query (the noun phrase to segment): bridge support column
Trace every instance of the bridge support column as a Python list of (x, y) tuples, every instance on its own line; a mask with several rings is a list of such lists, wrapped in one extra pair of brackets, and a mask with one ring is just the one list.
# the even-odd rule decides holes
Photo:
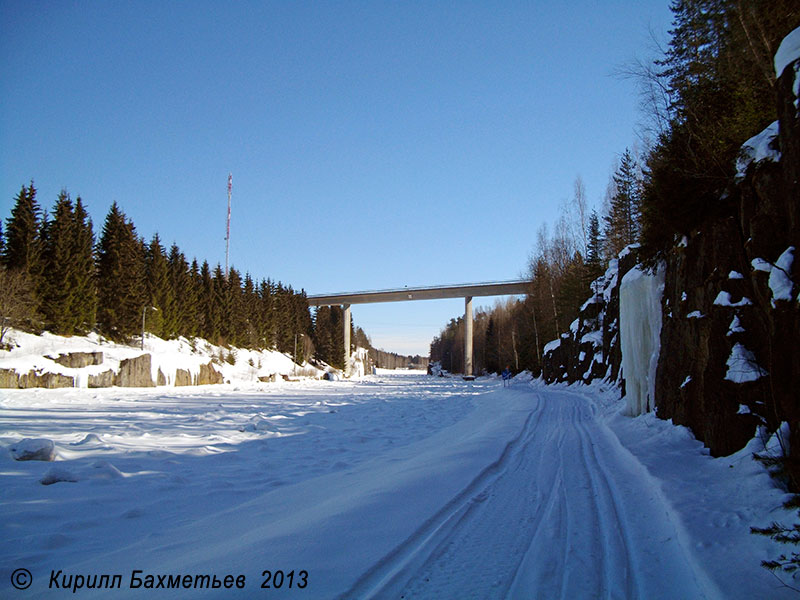
[(350, 376), (349, 369), (351, 338), (351, 308), (349, 304), (343, 305), (344, 312), (344, 316), (343, 320), (344, 324), (344, 368), (343, 372), (345, 377)]
[(467, 378), (473, 375), (473, 322), (472, 297), (469, 296), (465, 298), (465, 335), (464, 370), (464, 374)]

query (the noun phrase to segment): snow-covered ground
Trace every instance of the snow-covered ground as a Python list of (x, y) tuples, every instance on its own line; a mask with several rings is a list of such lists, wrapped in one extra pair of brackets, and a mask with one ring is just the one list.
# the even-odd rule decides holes
[[(509, 389), (492, 377), (474, 381), (385, 372), (356, 381), (309, 381), (188, 388), (25, 390), (0, 390), (0, 598), (56, 597), (81, 582), (77, 597), (457, 598), (785, 598), (792, 594), (758, 564), (775, 553), (770, 541), (750, 534), (749, 527), (792, 517), (779, 507), (786, 497), (750, 457), (756, 445), (725, 459), (712, 459), (688, 431), (648, 415), (625, 417), (616, 391), (599, 386), (549, 387), (519, 377)], [(14, 461), (11, 450), (24, 438), (53, 440), (57, 461)], [(217, 589), (159, 589), (157, 585), (213, 585), (214, 575), (223, 585)], [(120, 589), (85, 589), (88, 585), (113, 582), (119, 574)], [(28, 570), (33, 582), (24, 593), (10, 586), (26, 582)]]

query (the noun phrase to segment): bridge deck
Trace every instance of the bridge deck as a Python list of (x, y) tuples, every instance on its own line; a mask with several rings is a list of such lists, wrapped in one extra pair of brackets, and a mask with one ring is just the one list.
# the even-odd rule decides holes
[(406, 287), (398, 289), (315, 295), (308, 296), (308, 306), (350, 305), (354, 304), (375, 303), (471, 297), (510, 295), (525, 295), (528, 291), (530, 282), (522, 280), (516, 281), (490, 282), (485, 283), (422, 287)]

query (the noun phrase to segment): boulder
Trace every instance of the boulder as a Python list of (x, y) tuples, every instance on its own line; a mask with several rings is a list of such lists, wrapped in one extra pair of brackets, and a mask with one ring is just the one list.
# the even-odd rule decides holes
[(107, 370), (95, 375), (89, 375), (88, 380), (88, 388), (103, 388), (114, 386), (116, 374), (111, 370)]
[(219, 384), (223, 384), (223, 376), (213, 365), (213, 363), (209, 361), (209, 363), (200, 365), (200, 369), (195, 381), (195, 385)]
[(176, 387), (183, 386), (192, 386), (192, 378), (191, 374), (189, 370), (177, 368), (175, 373), (175, 377), (174, 384)]
[(13, 369), (0, 369), (0, 389), (17, 389), (19, 386), (19, 376), (17, 372)]
[(89, 366), (99, 365), (103, 363), (104, 357), (103, 352), (71, 352), (66, 354), (62, 354), (52, 359), (57, 363), (63, 366), (71, 368), (81, 368)]
[(116, 376), (114, 384), (119, 387), (156, 387), (153, 381), (151, 368), (152, 360), (151, 354), (143, 354), (143, 355), (121, 361), (119, 370)]
[(14, 460), (21, 461), (28, 461), (32, 460), (41, 461), (54, 461), (56, 456), (54, 441), (49, 439), (39, 438), (25, 438), (10, 446), (9, 449)]
[(27, 373), (19, 376), (18, 387), (22, 389), (29, 388), (51, 388), (49, 389), (74, 387), (74, 378), (72, 377), (56, 373), (44, 372), (39, 372), (32, 370)]

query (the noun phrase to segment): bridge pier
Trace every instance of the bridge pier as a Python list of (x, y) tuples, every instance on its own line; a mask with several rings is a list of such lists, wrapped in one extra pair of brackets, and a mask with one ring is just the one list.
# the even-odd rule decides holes
[(345, 377), (349, 377), (350, 374), (349, 369), (350, 354), (351, 338), (351, 306), (348, 304), (343, 305), (344, 313), (344, 367), (343, 372)]
[(471, 377), (473, 374), (473, 319), (472, 302), (473, 298), (470, 296), (465, 297), (465, 338), (464, 342), (465, 346), (464, 361), (464, 377)]

